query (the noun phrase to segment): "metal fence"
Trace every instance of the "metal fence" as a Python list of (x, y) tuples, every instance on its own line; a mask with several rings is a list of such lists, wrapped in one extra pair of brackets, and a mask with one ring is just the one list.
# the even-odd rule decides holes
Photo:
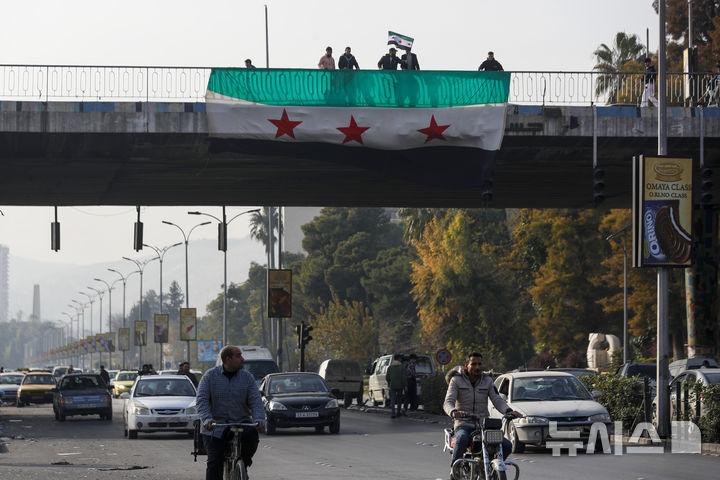
[[(67, 66), (0, 65), (0, 100), (33, 101), (199, 102), (203, 102), (211, 68), (197, 67)], [(554, 72), (512, 71), (509, 96), (509, 103), (536, 105), (571, 105), (640, 104), (644, 89), (643, 72)], [(717, 105), (716, 77), (709, 73), (686, 74), (682, 73), (668, 73), (666, 79), (668, 105), (689, 105), (700, 99), (707, 105)]]

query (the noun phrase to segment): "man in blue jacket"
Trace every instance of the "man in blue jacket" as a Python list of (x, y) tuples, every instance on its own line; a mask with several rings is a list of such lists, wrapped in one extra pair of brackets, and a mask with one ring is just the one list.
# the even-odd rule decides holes
[(242, 369), (244, 361), (240, 349), (229, 344), (220, 351), (222, 364), (207, 371), (200, 381), (196, 403), (202, 423), (201, 433), (208, 454), (206, 472), (206, 480), (222, 480), (223, 472), (224, 453), (229, 439), (226, 428), (213, 428), (213, 423), (247, 423), (258, 422), (258, 428), (244, 428), (241, 437), (241, 456), (248, 467), (252, 464), (252, 458), (257, 449), (259, 441), (258, 432), (265, 432), (265, 415), (261, 396), (253, 375), (247, 371)]

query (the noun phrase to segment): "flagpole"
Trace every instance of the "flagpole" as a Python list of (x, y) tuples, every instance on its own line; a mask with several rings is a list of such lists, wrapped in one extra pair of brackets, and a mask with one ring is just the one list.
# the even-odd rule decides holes
[(266, 3), (264, 7), (265, 9), (265, 24), (266, 56), (266, 68), (269, 68), (269, 42), (268, 37), (269, 39), (268, 30), (268, 10), (267, 5)]

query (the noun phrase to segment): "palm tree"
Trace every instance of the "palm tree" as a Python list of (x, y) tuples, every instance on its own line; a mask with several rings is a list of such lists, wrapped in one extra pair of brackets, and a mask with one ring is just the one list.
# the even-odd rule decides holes
[[(260, 242), (264, 245), (267, 254), (269, 243), (268, 226), (268, 222), (270, 207), (263, 207), (261, 211), (252, 213), (250, 220), (250, 232), (251, 238)], [(277, 236), (279, 220), (279, 211), (276, 207), (273, 211), (273, 245), (277, 240)]]
[(639, 37), (635, 34), (629, 35), (623, 32), (618, 32), (615, 36), (612, 48), (605, 44), (601, 44), (594, 52), (596, 59), (596, 64), (593, 68), (593, 70), (606, 73), (608, 74), (602, 74), (597, 78), (596, 89), (596, 94), (598, 97), (603, 94), (607, 94), (607, 103), (616, 103), (622, 84), (620, 81), (620, 76), (616, 74), (621, 72), (626, 64), (633, 61), (640, 61), (646, 48), (640, 41)]

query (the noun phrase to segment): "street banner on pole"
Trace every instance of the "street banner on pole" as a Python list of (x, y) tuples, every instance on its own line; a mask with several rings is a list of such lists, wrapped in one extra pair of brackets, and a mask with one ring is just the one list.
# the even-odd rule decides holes
[(198, 361), (201, 362), (215, 362), (219, 353), (222, 348), (222, 341), (218, 340), (212, 341), (197, 341)]
[(168, 343), (169, 314), (154, 314), (154, 343)]
[(147, 326), (147, 321), (135, 321), (134, 342), (134, 346), (146, 346)]
[(91, 354), (96, 352), (96, 341), (94, 336), (88, 336), (86, 339), (86, 343), (88, 346), (88, 353), (92, 353)]
[(107, 348), (105, 334), (101, 333), (97, 333), (95, 337), (96, 347), (97, 352), (98, 352), (102, 353), (107, 352)]
[(111, 353), (115, 352), (116, 348), (115, 341), (115, 333), (113, 332), (104, 333), (105, 337), (106, 351)]
[(692, 262), (692, 158), (675, 158), (659, 156), (650, 157), (642, 156), (633, 158), (633, 267), (689, 267)]
[(288, 269), (268, 269), (268, 286), (269, 290), (268, 295), (269, 300), (268, 305), (268, 318), (290, 318), (292, 315), (291, 301), (292, 297), (292, 271)]
[(130, 328), (118, 328), (118, 342), (119, 350), (126, 351), (130, 349)]
[(180, 308), (180, 340), (185, 341), (193, 341), (197, 339), (197, 334), (196, 323), (197, 319), (196, 314), (196, 308)]

